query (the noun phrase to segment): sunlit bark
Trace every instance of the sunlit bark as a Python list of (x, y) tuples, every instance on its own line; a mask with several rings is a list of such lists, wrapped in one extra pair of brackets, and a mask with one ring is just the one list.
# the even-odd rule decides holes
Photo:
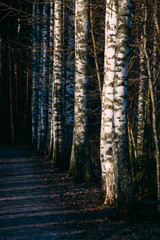
[(117, 198), (118, 202), (119, 218), (128, 218), (132, 217), (133, 211), (133, 188), (131, 176), (129, 156), (128, 140), (127, 125), (127, 116), (126, 112), (127, 108), (127, 85), (128, 71), (129, 49), (129, 36), (131, 20), (131, 0), (118, 0), (118, 10), (117, 33), (116, 44), (115, 65), (114, 88), (114, 95), (113, 108), (114, 112), (113, 117), (113, 143), (114, 161), (116, 184)]
[(101, 124), (101, 128), (100, 151), (100, 155), (102, 174), (103, 185), (103, 189), (105, 193), (105, 204), (112, 205), (116, 198), (115, 187), (114, 165), (113, 161), (112, 144), (113, 141), (112, 136), (112, 125), (113, 111), (112, 107), (113, 101), (113, 82), (114, 78), (115, 56), (115, 47), (117, 27), (117, 10), (116, 1), (107, 0), (106, 3), (105, 29), (105, 41), (104, 64), (104, 79), (102, 93), (102, 98), (101, 102), (102, 102)]
[(54, 76), (53, 90), (54, 96), (52, 96), (53, 102), (53, 156), (52, 158), (54, 163), (58, 166), (63, 168), (64, 164), (63, 160), (64, 158), (64, 147), (63, 116), (62, 117), (63, 110), (63, 106), (62, 85), (62, 56), (63, 50), (62, 52), (63, 47), (62, 44), (62, 29), (63, 25), (62, 20), (62, 9), (63, 5), (62, 4), (63, 0), (55, 0), (54, 7), (54, 47), (53, 68), (53, 78)]
[(137, 119), (138, 117), (137, 130), (137, 156), (140, 156), (142, 153), (143, 148), (144, 134), (144, 99), (145, 84), (146, 80), (145, 68), (144, 55), (143, 47), (144, 39), (143, 34), (141, 34), (141, 41), (139, 61), (140, 68), (139, 79), (138, 99), (138, 112)]
[[(71, 160), (76, 161), (75, 162), (75, 171), (74, 173), (76, 181), (88, 181), (92, 178), (92, 174), (90, 156), (89, 144), (88, 129), (88, 94), (87, 90), (88, 84), (88, 80), (86, 71), (87, 55), (87, 47), (88, 25), (88, 16), (89, 10), (88, 1), (84, 0), (76, 0), (75, 3), (75, 96), (74, 119), (74, 127), (72, 152), (72, 156)], [(71, 166), (74, 166), (74, 165), (71, 161)]]

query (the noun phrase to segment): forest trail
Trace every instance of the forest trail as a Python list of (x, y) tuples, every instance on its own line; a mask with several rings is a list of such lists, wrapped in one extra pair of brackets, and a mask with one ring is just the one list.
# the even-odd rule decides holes
[(63, 239), (67, 240), (70, 239), (74, 240), (79, 239), (135, 239), (156, 240), (160, 239), (159, 224), (156, 222), (149, 222), (145, 221), (142, 223), (132, 224), (122, 221), (111, 221), (107, 218), (108, 212), (102, 208), (100, 197), (100, 187), (94, 183), (89, 185), (82, 184), (78, 185), (74, 185), (71, 178), (66, 178), (66, 173), (54, 168), (51, 162), (45, 160), (40, 156), (33, 149), (25, 147), (0, 147), (0, 239), (3, 240), (33, 239), (32, 240)]
[[(21, 148), (11, 147), (9, 148), (0, 148), (0, 239), (63, 239), (63, 232), (60, 231), (63, 229), (63, 222), (65, 222), (65, 216), (59, 205), (58, 196), (60, 194), (56, 188), (56, 194), (54, 189), (55, 183), (46, 178), (52, 174), (52, 169), (46, 171), (46, 169), (41, 169), (42, 160), (36, 153), (36, 152), (29, 148)], [(54, 177), (56, 182), (56, 174), (54, 171)]]

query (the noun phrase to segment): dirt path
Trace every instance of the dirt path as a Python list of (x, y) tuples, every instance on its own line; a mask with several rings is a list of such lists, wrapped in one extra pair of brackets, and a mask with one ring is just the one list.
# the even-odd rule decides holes
[[(0, 234), (0, 239), (63, 239), (62, 225), (65, 220), (65, 216), (61, 210), (59, 205), (58, 194), (58, 189), (54, 190), (54, 182), (46, 182), (46, 177), (52, 173), (52, 169), (46, 173), (46, 171), (42, 172), (41, 165), (41, 159), (38, 159), (36, 153), (30, 149), (22, 148), (10, 148), (6, 149), (1, 149), (0, 158)], [(54, 172), (56, 178), (56, 173)]]
[(67, 178), (65, 173), (54, 168), (50, 162), (44, 161), (41, 157), (37, 155), (35, 151), (29, 148), (10, 147), (2, 148), (1, 146), (0, 151), (0, 239), (7, 240), (30, 239), (35, 240), (60, 239), (71, 240), (82, 239), (133, 239), (156, 240), (160, 239), (159, 223), (154, 221), (150, 222), (146, 221), (142, 223), (132, 224), (126, 222), (110, 221), (108, 218), (108, 212), (101, 207), (100, 192), (100, 186), (93, 184), (88, 185), (83, 184), (79, 185), (74, 185), (71, 178)]

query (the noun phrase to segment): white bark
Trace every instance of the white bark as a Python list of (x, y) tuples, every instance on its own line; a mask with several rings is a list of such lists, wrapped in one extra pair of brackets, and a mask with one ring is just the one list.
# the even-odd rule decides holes
[(53, 141), (53, 116), (52, 111), (54, 97), (52, 100), (52, 95), (53, 97), (54, 93), (52, 93), (53, 87), (53, 60), (54, 48), (53, 44), (54, 32), (54, 6), (53, 1), (50, 1), (50, 14), (49, 23), (50, 21), (49, 30), (49, 72), (48, 89), (48, 121), (47, 138), (47, 144), (46, 148), (48, 156), (48, 158), (51, 154)]
[(54, 95), (52, 96), (53, 106), (53, 156), (53, 160), (58, 166), (63, 167), (63, 157), (64, 159), (63, 151), (64, 145), (63, 147), (64, 142), (63, 129), (63, 122), (62, 118), (63, 118), (62, 114), (63, 108), (62, 109), (63, 104), (62, 91), (62, 51), (63, 48), (62, 43), (62, 13), (62, 0), (55, 0), (54, 5), (54, 46), (53, 67), (53, 77), (54, 75), (53, 91), (52, 91)]
[[(41, 122), (42, 109), (41, 102), (41, 94), (42, 76), (43, 67), (42, 52), (42, 45), (41, 38), (42, 40), (41, 25), (41, 19), (40, 17), (37, 21), (37, 76), (38, 94), (38, 125), (37, 142), (37, 150), (39, 151), (41, 147), (41, 131), (42, 127)], [(38, 2), (37, 7), (37, 16), (39, 16), (41, 15), (40, 10), (40, 6)]]
[(116, 46), (115, 65), (114, 88), (114, 96), (113, 107), (114, 111), (113, 118), (113, 135), (114, 141), (113, 143), (114, 161), (116, 184), (117, 198), (118, 202), (119, 216), (122, 218), (130, 218), (134, 211), (133, 206), (133, 199), (134, 201), (133, 192), (133, 188), (131, 176), (129, 157), (128, 137), (127, 128), (127, 83), (128, 73), (129, 51), (129, 35), (131, 20), (131, 0), (118, 0), (118, 12), (117, 31)]
[(43, 83), (42, 94), (43, 92), (42, 105), (43, 109), (42, 122), (43, 127), (42, 132), (42, 145), (41, 150), (44, 152), (46, 149), (47, 132), (48, 120), (48, 102), (49, 90), (48, 86), (49, 82), (49, 5), (48, 3), (44, 3), (43, 6), (43, 20), (42, 24), (43, 28), (42, 27), (43, 35), (43, 50)]
[(115, 1), (106, 0), (106, 4), (105, 27), (105, 41), (104, 64), (104, 79), (102, 93), (102, 105), (101, 124), (101, 128), (100, 151), (100, 156), (102, 173), (103, 185), (106, 194), (105, 199), (105, 203), (112, 204), (116, 198), (115, 193), (115, 180), (113, 163), (112, 142), (112, 125), (113, 111), (112, 107), (113, 101), (113, 82), (114, 78), (115, 58), (115, 47), (117, 27), (117, 10)]
[(75, 78), (75, 115), (76, 135), (75, 144), (84, 143), (86, 129), (87, 123), (87, 119), (86, 112), (88, 111), (87, 106), (87, 101), (88, 101), (87, 97), (86, 86), (88, 82), (88, 79), (86, 75), (86, 66), (85, 66), (87, 59), (87, 48), (88, 16), (88, 2), (83, 0), (76, 0), (75, 17), (75, 63), (76, 67)]
[(40, 21), (38, 25), (39, 40), (40, 44), (39, 51), (39, 106), (38, 125), (38, 142), (37, 149), (42, 152), (46, 151), (45, 150), (46, 143), (47, 127), (47, 85), (48, 71), (47, 67), (48, 55), (47, 50), (48, 52), (48, 31), (47, 27), (48, 11), (48, 4), (44, 3), (43, 2), (42, 9), (39, 6), (39, 16), (41, 16)]
[[(76, 164), (76, 170), (75, 174), (78, 181), (85, 181), (91, 179), (91, 171), (89, 146), (88, 131), (88, 95), (87, 91), (88, 79), (86, 74), (87, 52), (87, 48), (88, 26), (88, 12), (89, 10), (88, 5), (88, 1), (84, 0), (76, 0), (75, 11), (75, 96), (74, 119), (74, 137), (72, 149), (72, 159)], [(71, 162), (71, 166), (73, 166), (72, 164)]]
[(138, 100), (138, 115), (137, 132), (137, 156), (140, 156), (142, 153), (143, 148), (144, 130), (144, 90), (146, 79), (145, 69), (144, 56), (143, 45), (144, 39), (143, 35), (141, 35), (141, 39), (140, 56), (140, 65), (139, 82)]

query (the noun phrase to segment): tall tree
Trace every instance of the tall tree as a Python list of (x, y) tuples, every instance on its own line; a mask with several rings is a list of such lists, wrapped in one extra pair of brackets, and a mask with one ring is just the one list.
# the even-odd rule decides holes
[(114, 163), (115, 171), (116, 187), (118, 204), (119, 214), (120, 218), (128, 218), (132, 217), (133, 211), (133, 207), (134, 197), (130, 166), (129, 155), (128, 141), (127, 126), (127, 90), (128, 66), (129, 56), (129, 48), (131, 17), (131, 0), (118, 0), (118, 8), (117, 31), (116, 42), (115, 65), (114, 87), (113, 114), (113, 141)]
[(89, 181), (92, 177), (92, 171), (91, 164), (89, 143), (88, 128), (88, 93), (87, 89), (88, 85), (88, 81), (86, 68), (87, 62), (87, 48), (88, 26), (89, 2), (85, 0), (76, 0), (75, 3), (75, 95), (74, 118), (74, 130), (73, 135), (72, 154), (70, 164), (70, 170), (74, 168), (75, 165), (74, 173), (76, 181)]
[(113, 142), (112, 135), (113, 127), (112, 129), (113, 108), (112, 110), (113, 100), (113, 84), (114, 78), (115, 56), (115, 47), (117, 27), (117, 10), (116, 1), (107, 0), (106, 3), (105, 26), (105, 41), (104, 64), (104, 79), (102, 93), (101, 121), (101, 127), (100, 150), (100, 155), (102, 174), (103, 188), (105, 195), (105, 204), (112, 205), (116, 199), (115, 186), (114, 165), (113, 161), (112, 142)]
[(74, 38), (74, 1), (72, 0), (66, 0), (66, 5), (65, 16), (66, 14), (65, 21), (65, 64), (64, 69), (66, 73), (65, 76), (65, 105), (64, 109), (65, 123), (65, 147), (66, 163), (68, 164), (70, 159), (72, 146), (73, 133), (74, 113), (74, 89), (75, 85), (74, 81), (75, 77), (75, 69)]
[(136, 145), (137, 151), (137, 156), (140, 156), (142, 153), (143, 148), (144, 134), (144, 94), (146, 79), (145, 68), (144, 53), (143, 49), (144, 37), (143, 33), (141, 33), (140, 45), (139, 62), (140, 71), (139, 76), (138, 96), (138, 112), (137, 119), (138, 117), (137, 130), (137, 147)]
[(40, 4), (40, 1), (37, 5), (37, 14), (39, 18), (39, 20), (37, 26), (37, 39), (38, 53), (37, 51), (38, 57), (38, 63), (37, 67), (38, 71), (37, 79), (38, 83), (38, 133), (37, 150), (39, 151), (43, 151), (44, 148), (43, 148), (45, 141), (44, 142), (45, 137), (46, 121), (45, 122), (46, 116), (46, 111), (45, 113), (46, 103), (46, 85), (43, 73), (44, 64), (43, 59), (44, 51), (43, 53), (44, 43), (44, 38), (43, 40), (44, 35), (43, 20), (43, 5)]
[(42, 127), (41, 150), (44, 152), (46, 148), (47, 135), (48, 119), (48, 109), (49, 91), (49, 48), (49, 4), (46, 0), (44, 3), (43, 1), (42, 18), (42, 30), (41, 28), (42, 34), (42, 39), (43, 39), (41, 44), (42, 44), (43, 61), (42, 78), (43, 76), (41, 93), (42, 111), (41, 121)]
[(64, 134), (63, 123), (64, 125), (63, 116), (63, 94), (62, 84), (63, 86), (62, 79), (62, 63), (63, 57), (62, 59), (63, 53), (62, 36), (63, 24), (62, 20), (63, 18), (62, 14), (63, 4), (62, 6), (63, 0), (55, 0), (54, 5), (54, 46), (53, 67), (53, 74), (54, 82), (52, 87), (54, 96), (52, 96), (53, 106), (53, 113), (52, 111), (53, 117), (53, 154), (52, 158), (54, 163), (58, 166), (62, 168), (64, 167)]
[[(46, 150), (48, 157), (51, 157), (52, 150), (53, 144), (53, 121), (52, 106), (53, 108), (52, 94), (54, 97), (54, 93), (52, 93), (53, 87), (53, 62), (54, 48), (53, 44), (54, 36), (54, 4), (52, 0), (50, 0), (50, 5), (49, 26), (49, 64), (49, 77), (47, 86), (48, 92), (48, 118), (47, 137), (46, 146)], [(53, 99), (54, 101), (54, 98)]]

